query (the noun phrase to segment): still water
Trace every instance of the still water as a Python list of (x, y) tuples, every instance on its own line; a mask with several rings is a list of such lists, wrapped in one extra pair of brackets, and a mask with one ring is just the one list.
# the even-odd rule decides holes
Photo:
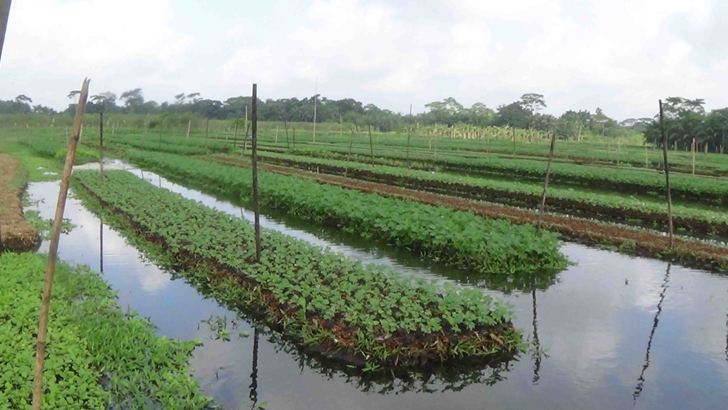
[[(117, 232), (105, 226), (76, 199), (69, 198), (65, 216), (78, 226), (60, 239), (59, 257), (66, 262), (89, 265), (93, 270), (102, 270), (100, 239), (103, 232), (103, 276), (118, 293), (120, 305), (150, 318), (158, 327), (161, 335), (186, 339), (201, 338), (205, 344), (194, 351), (190, 370), (205, 392), (225, 409), (236, 409), (266, 402), (269, 409), (586, 409), (725, 409), (728, 402), (728, 277), (685, 268), (650, 259), (636, 258), (567, 243), (562, 251), (577, 264), (535, 287), (468, 279), (465, 272), (419, 260), (405, 252), (388, 250), (385, 246), (273, 214), (262, 219), (262, 225), (332, 249), (367, 263), (387, 264), (403, 274), (433, 278), (463, 286), (491, 286), (483, 291), (509, 301), (516, 311), (515, 326), (535, 338), (549, 356), (536, 359), (524, 354), (510, 363), (507, 370), (486, 382), (463, 383), (456, 389), (437, 380), (389, 385), (374, 384), (321, 368), (315, 359), (305, 357), (265, 328), (258, 328), (195, 290), (183, 280), (149, 262)], [(223, 211), (249, 219), (253, 214), (226, 198), (217, 198), (173, 183), (144, 170), (145, 180)], [(27, 192), (43, 218), (51, 218), (58, 191), (58, 182), (32, 183)], [(236, 322), (231, 341), (213, 340), (213, 333), (202, 320), (219, 316)], [(44, 243), (39, 252), (46, 252), (48, 244)], [(142, 170), (130, 170), (141, 178)], [(249, 331), (248, 338), (238, 335)]]

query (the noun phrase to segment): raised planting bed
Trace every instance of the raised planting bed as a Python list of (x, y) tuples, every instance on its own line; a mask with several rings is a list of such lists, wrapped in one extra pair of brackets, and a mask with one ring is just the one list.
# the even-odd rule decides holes
[[(675, 237), (675, 246), (671, 249), (667, 235), (646, 230), (566, 216), (547, 214), (543, 216), (544, 229), (560, 233), (568, 240), (631, 255), (644, 256), (681, 264), (685, 266), (721, 272), (728, 272), (728, 248), (698, 241)], [(538, 217), (537, 212), (523, 209), (474, 201), (373, 182), (365, 181), (268, 164), (260, 164), (258, 168), (271, 172), (308, 178), (317, 182), (395, 198), (404, 198), (427, 204), (471, 212), (488, 219), (505, 219), (517, 224), (535, 224)], [(474, 277), (468, 283), (478, 286), (482, 285), (506, 293), (517, 290), (530, 292), (535, 289), (544, 289), (552, 284), (557, 276), (539, 275), (503, 276), (486, 275)], [(229, 159), (225, 162), (236, 163), (240, 166), (247, 166), (244, 161)]]
[[(624, 193), (658, 196), (664, 196), (665, 175), (653, 170), (622, 169), (563, 163), (554, 163), (551, 172), (551, 181), (555, 184), (579, 186), (600, 190), (618, 191)], [(487, 158), (466, 158), (451, 156), (432, 157), (428, 159), (411, 155), (411, 159), (418, 168), (435, 167), (448, 171), (484, 175), (501, 175), (511, 178), (516, 176), (533, 180), (542, 181), (546, 170), (546, 162), (530, 160), (506, 158), (494, 156)], [(713, 203), (728, 206), (728, 179), (705, 178), (675, 173), (671, 178), (671, 191), (674, 199), (703, 203)], [(307, 146), (295, 149), (294, 154), (345, 160), (348, 154), (347, 147), (337, 147), (323, 148)], [(380, 150), (375, 152), (375, 156), (391, 160), (404, 161), (406, 157), (404, 153)], [(370, 162), (366, 157), (368, 150), (359, 149), (354, 151), (361, 162)]]
[(359, 366), (414, 366), (460, 359), (514, 353), (521, 344), (521, 335), (511, 326), (512, 310), (475, 289), (436, 288), (421, 281), (415, 286), (410, 278), (401, 277), (385, 267), (375, 266), (362, 267), (360, 263), (274, 231), (262, 230), (262, 260), (255, 263), (254, 227), (246, 221), (209, 208), (192, 200), (159, 188), (124, 171), (110, 171), (102, 181), (96, 172), (85, 171), (74, 174), (75, 184), (84, 201), (97, 200), (105, 210), (122, 215), (128, 225), (149, 242), (162, 247), (179, 265), (205, 271), (209, 281), (221, 281), (240, 303), (263, 314), (267, 323), (326, 357)]
[(0, 198), (0, 252), (9, 251), (25, 251), (34, 249), (40, 243), (40, 237), (37, 231), (23, 218), (21, 200), (21, 195), (26, 181), (22, 172), (20, 161), (7, 154), (0, 154)]
[[(520, 274), (547, 270), (558, 271), (567, 267), (567, 260), (559, 251), (560, 245), (557, 235), (550, 233), (536, 235), (534, 226), (517, 226), (505, 221), (487, 220), (466, 212), (457, 212), (444, 208), (425, 205), (405, 200), (398, 200), (315, 183), (309, 180), (262, 172), (259, 176), (261, 204), (318, 223), (335, 226), (357, 235), (383, 240), (395, 246), (406, 248), (421, 255), (482, 274)], [(252, 175), (233, 167), (225, 166), (207, 161), (170, 155), (144, 152), (129, 152), (128, 156), (134, 162), (166, 175), (201, 184), (215, 190), (247, 199), (252, 191)]]
[[(273, 153), (261, 153), (260, 158), (265, 162), (307, 170), (386, 184), (465, 198), (536, 209), (540, 203), (543, 187), (542, 183), (509, 181), (501, 179), (481, 178), (392, 167), (288, 155)], [(667, 206), (666, 201), (652, 197), (636, 197), (631, 195), (599, 192), (550, 186), (547, 204), (548, 211), (565, 213), (577, 216), (632, 223), (662, 230), (667, 230)], [(728, 214), (722, 210), (702, 205), (683, 203), (673, 203), (674, 225), (677, 231), (687, 234), (707, 235), (728, 239)], [(241, 165), (235, 158), (217, 156), (212, 158), (217, 162)]]
[[(136, 136), (132, 135), (118, 136), (104, 136), (104, 145), (119, 148), (134, 148), (153, 151), (172, 153), (183, 155), (202, 155), (208, 153), (223, 153), (232, 152), (234, 148), (232, 142), (228, 143), (219, 141), (194, 138), (188, 139), (177, 137), (162, 137), (154, 134), (154, 130), (147, 136)], [(85, 143), (91, 142), (96, 146), (100, 142), (98, 136), (83, 139)], [(239, 140), (242, 142), (242, 135)]]
[[(199, 393), (198, 383), (188, 374), (189, 358), (198, 341), (180, 341), (157, 336), (155, 327), (146, 319), (137, 316), (135, 312), (122, 312), (117, 303), (115, 294), (99, 275), (85, 267), (72, 267), (59, 262), (56, 266), (47, 343), (43, 385), (43, 408), (76, 410), (157, 408), (194, 410), (210, 409), (211, 399)], [(30, 409), (34, 376), (34, 366), (41, 293), (47, 261), (46, 254), (0, 254), (0, 409)]]

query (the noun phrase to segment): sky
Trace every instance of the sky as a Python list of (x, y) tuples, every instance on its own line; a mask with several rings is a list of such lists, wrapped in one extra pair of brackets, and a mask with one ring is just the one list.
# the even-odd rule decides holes
[(25, 94), (40, 104), (63, 110), (71, 101), (65, 97), (89, 76), (92, 94), (108, 91), (118, 94), (140, 86), (146, 99), (173, 101), (175, 94), (200, 92), (204, 98), (221, 99), (250, 94), (251, 84), (257, 82), (260, 98), (312, 97), (316, 91), (329, 99), (351, 98), (397, 112), (424, 111), (426, 103), (453, 97), (467, 107), (479, 101), (492, 108), (518, 100), (523, 93), (543, 93), (547, 104), (546, 113), (558, 115), (569, 109), (601, 109), (616, 120), (654, 116), (658, 99), (673, 96), (706, 99), (706, 109), (728, 107), (728, 29), (721, 22), (728, 21), (728, 1), (719, 0), (395, 0), (15, 0), (12, 5), (0, 70), (0, 100)]

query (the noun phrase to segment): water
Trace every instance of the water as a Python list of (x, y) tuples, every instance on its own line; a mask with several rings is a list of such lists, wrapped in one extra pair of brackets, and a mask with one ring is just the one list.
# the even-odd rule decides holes
[[(491, 385), (476, 382), (456, 391), (441, 391), (446, 386), (437, 381), (428, 386), (436, 392), (401, 391), (402, 383), (389, 394), (380, 394), (381, 384), (367, 391), (367, 385), (337, 372), (330, 375), (298, 360), (302, 357), (266, 329), (255, 330), (246, 320), (238, 319), (230, 343), (211, 339), (213, 332), (201, 321), (215, 315), (236, 318), (236, 314), (200, 294), (182, 280), (148, 262), (114, 230), (103, 227), (103, 278), (119, 293), (119, 303), (149, 317), (159, 328), (159, 333), (171, 337), (204, 339), (205, 345), (195, 350), (190, 369), (204, 391), (226, 409), (235, 409), (266, 401), (269, 409), (354, 409), (407, 408), (430, 409), (453, 408), (613, 409), (620, 408), (651, 409), (723, 409), (728, 401), (728, 277), (641, 258), (635, 258), (567, 243), (562, 250), (576, 265), (559, 274), (557, 281), (541, 290), (523, 292), (517, 289), (485, 290), (510, 302), (516, 311), (515, 327), (537, 336), (538, 343), (549, 355), (539, 360), (524, 355), (510, 364), (508, 371), (501, 374), (503, 380)], [(461, 283), (463, 272), (421, 261), (401, 252), (384, 250), (372, 243), (272, 215), (262, 219), (263, 226), (280, 230), (368, 262), (387, 263), (403, 273)], [(92, 269), (100, 270), (100, 221), (75, 199), (69, 198), (65, 216), (79, 227), (61, 238), (59, 254), (64, 261), (88, 264)], [(175, 184), (145, 171), (145, 179), (224, 211), (240, 215), (240, 206)], [(51, 217), (58, 189), (58, 182), (30, 184), (28, 191), (32, 200), (45, 200), (34, 207), (46, 218)], [(250, 331), (250, 338), (239, 337), (237, 333)]]

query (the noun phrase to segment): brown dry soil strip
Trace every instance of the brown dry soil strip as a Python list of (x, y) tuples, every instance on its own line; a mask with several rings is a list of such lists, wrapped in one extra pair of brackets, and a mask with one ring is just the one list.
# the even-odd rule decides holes
[[(728, 271), (728, 249), (698, 242), (675, 239), (675, 248), (671, 251), (669, 245), (669, 238), (661, 235), (565, 217), (550, 215), (544, 215), (543, 225), (545, 229), (560, 233), (568, 240), (589, 245), (604, 245), (620, 247), (621, 252), (642, 256), (653, 257), (693, 267), (720, 271), (724, 272)], [(341, 177), (316, 173), (267, 164), (260, 164), (260, 169), (264, 171), (309, 178), (317, 182), (389, 197), (407, 199), (430, 205), (447, 207), (452, 209), (471, 212), (489, 219), (505, 219), (518, 224), (535, 224), (539, 216), (530, 212), (504, 206), (489, 205), (457, 198), (377, 183), (367, 182)], [(204, 158), (223, 164), (244, 167), (250, 163), (235, 159), (216, 156), (208, 156)]]
[(17, 181), (20, 170), (20, 161), (7, 154), (0, 154), (0, 252), (6, 251), (19, 252), (33, 250), (40, 240), (38, 233), (25, 220), (22, 215), (21, 195), (23, 188)]

